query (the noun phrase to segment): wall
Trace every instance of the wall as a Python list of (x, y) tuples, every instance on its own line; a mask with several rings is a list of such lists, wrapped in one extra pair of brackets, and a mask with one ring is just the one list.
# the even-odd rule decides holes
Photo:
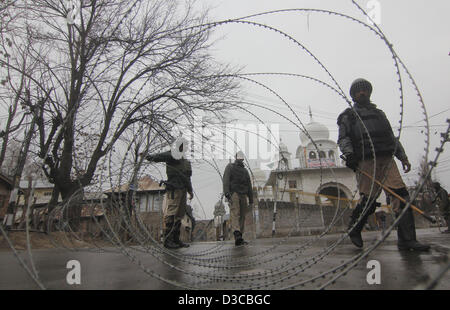
[[(275, 230), (276, 232), (275, 236), (281, 237), (289, 234), (293, 236), (298, 235), (308, 235), (313, 234), (312, 232), (323, 230), (323, 223), (321, 209), (315, 205), (303, 204), (299, 204), (299, 207), (292, 203), (284, 202), (277, 202), (277, 210)], [(273, 215), (274, 203), (270, 201), (268, 202), (260, 201), (258, 206), (259, 208), (259, 230), (258, 237), (271, 237), (272, 235)]]
[[(298, 208), (294, 203), (278, 202), (277, 206), (276, 227), (275, 225), (276, 237), (292, 236), (307, 235), (313, 235), (322, 233), (326, 227), (330, 225), (335, 215), (336, 217), (334, 224), (329, 233), (341, 233), (347, 230), (351, 214), (353, 209), (341, 207), (336, 215), (336, 207), (332, 205), (325, 205), (299, 204)], [(273, 209), (275, 203), (259, 201), (259, 229), (258, 238), (272, 237)], [(416, 228), (427, 228), (431, 227), (430, 223), (417, 213), (414, 213)], [(369, 217), (365, 230), (378, 230), (378, 226), (374, 214)], [(386, 227), (390, 227), (394, 220), (393, 214), (389, 213), (386, 216)]]

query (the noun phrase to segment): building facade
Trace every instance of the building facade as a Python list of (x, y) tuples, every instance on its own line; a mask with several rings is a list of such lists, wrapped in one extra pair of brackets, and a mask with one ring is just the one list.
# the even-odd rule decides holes
[[(276, 168), (271, 171), (263, 188), (259, 190), (261, 198), (258, 204), (259, 235), (263, 236), (292, 234), (293, 235), (313, 234), (321, 231), (332, 225), (334, 232), (342, 230), (348, 223), (349, 212), (359, 198), (355, 173), (345, 166), (344, 162), (339, 157), (339, 149), (337, 143), (330, 139), (329, 129), (324, 125), (314, 121), (311, 116), (310, 122), (304, 127), (305, 131), (300, 133), (300, 145), (296, 148), (295, 159), (292, 159), (291, 154), (285, 144), (280, 141), (280, 149), (279, 162)], [(275, 221), (273, 215), (276, 210)]]

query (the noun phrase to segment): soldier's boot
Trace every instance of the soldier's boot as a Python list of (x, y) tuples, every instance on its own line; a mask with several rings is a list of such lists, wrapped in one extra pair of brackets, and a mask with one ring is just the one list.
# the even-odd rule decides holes
[(359, 221), (355, 226), (355, 224), (358, 220), (363, 211), (367, 201), (366, 197), (363, 198), (357, 205), (353, 211), (350, 218), (350, 222), (348, 227), (350, 240), (356, 247), (363, 248), (363, 242), (361, 232), (366, 223), (369, 216), (374, 213), (376, 207), (381, 204), (373, 202), (367, 206), (368, 210)]
[[(429, 245), (419, 243), (416, 239), (416, 234), (414, 217), (413, 212), (410, 207), (399, 221), (397, 229), (398, 241), (398, 249), (401, 250), (426, 251), (430, 249)], [(399, 195), (403, 197), (407, 200), (409, 198), (408, 193), (405, 189), (401, 189), (395, 190)], [(402, 210), (405, 205), (403, 202), (400, 206)], [(396, 215), (397, 217), (400, 213), (399, 211)]]
[(241, 232), (236, 230), (235, 232), (234, 230), (235, 245), (238, 246), (248, 244), (246, 241), (245, 242), (242, 236), (242, 233)]
[(189, 247), (190, 245), (180, 240), (181, 226), (181, 221), (176, 221), (174, 225), (174, 242), (181, 247)]
[(408, 209), (407, 211), (400, 220), (398, 224), (397, 232), (398, 238), (398, 249), (401, 250), (426, 251), (430, 249), (429, 245), (419, 243), (416, 239), (416, 235), (415, 228), (414, 217), (412, 209)]
[(170, 216), (166, 218), (165, 217), (165, 221), (164, 242), (164, 247), (168, 248), (169, 249), (177, 249), (181, 247), (178, 243), (176, 243), (174, 239), (175, 233), (174, 220), (174, 216)]

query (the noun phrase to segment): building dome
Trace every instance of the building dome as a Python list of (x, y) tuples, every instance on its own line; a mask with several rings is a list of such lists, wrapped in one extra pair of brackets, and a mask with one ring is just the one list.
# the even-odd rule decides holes
[[(308, 133), (311, 137), (313, 141), (322, 140), (329, 140), (329, 130), (325, 125), (315, 122), (311, 122), (305, 126), (305, 128)], [(307, 145), (310, 141), (309, 137), (302, 131), (300, 134), (300, 138), (303, 145)]]

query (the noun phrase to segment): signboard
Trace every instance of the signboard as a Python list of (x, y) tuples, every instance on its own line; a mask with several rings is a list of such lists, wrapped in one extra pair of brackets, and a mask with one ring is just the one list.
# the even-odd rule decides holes
[(336, 163), (335, 163), (334, 159), (327, 158), (326, 158), (319, 159), (307, 159), (307, 167), (310, 168), (329, 167), (336, 167)]

